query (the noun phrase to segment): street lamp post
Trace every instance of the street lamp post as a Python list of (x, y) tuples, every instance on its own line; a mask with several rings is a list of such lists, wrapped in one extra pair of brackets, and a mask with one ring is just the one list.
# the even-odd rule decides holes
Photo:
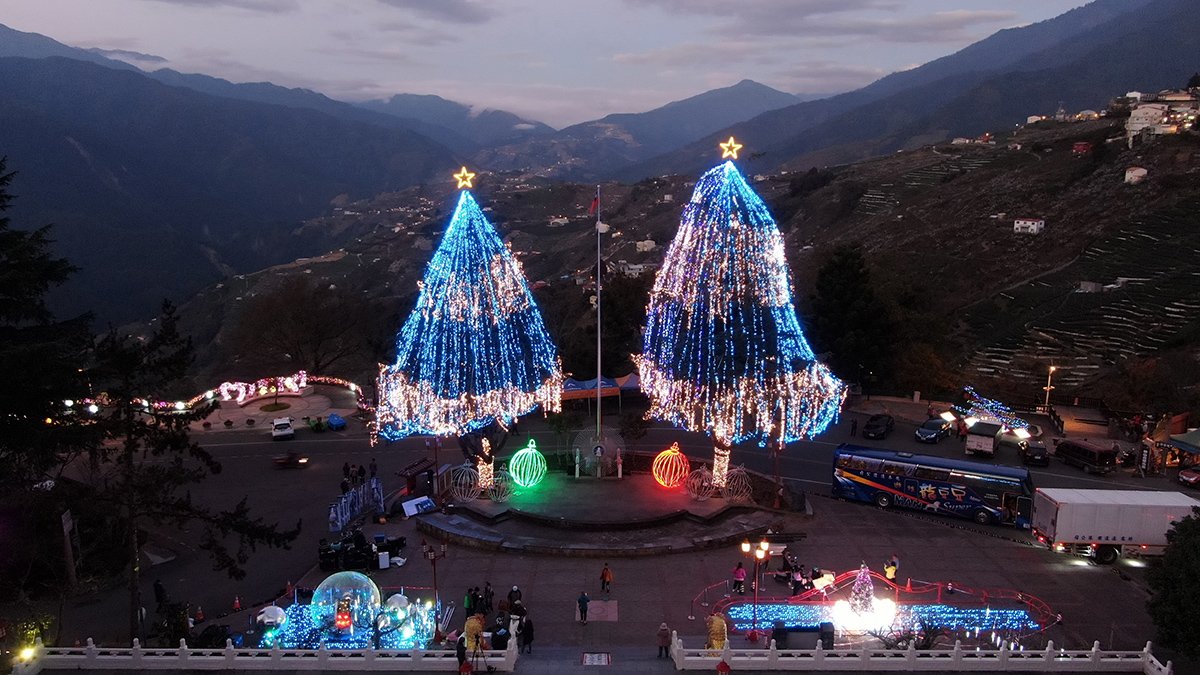
[(423, 539), (421, 544), (424, 557), (431, 563), (433, 574), (433, 583), (435, 626), (435, 640), (441, 642), (440, 600), (438, 594), (437, 571), (437, 561), (447, 556), (447, 544), (443, 542), (439, 546), (432, 545)]
[(770, 545), (767, 539), (764, 537), (757, 546), (752, 546), (751, 542), (747, 539), (742, 542), (741, 547), (743, 555), (754, 558), (754, 602), (752, 608), (752, 631), (757, 638), (757, 608), (759, 603), (760, 569), (760, 565), (767, 556)]
[(1044, 388), (1045, 394), (1044, 406), (1049, 410), (1050, 400), (1050, 394), (1053, 388), (1054, 388), (1051, 383), (1053, 374), (1056, 370), (1056, 366), (1051, 365), (1048, 371), (1047, 382)]

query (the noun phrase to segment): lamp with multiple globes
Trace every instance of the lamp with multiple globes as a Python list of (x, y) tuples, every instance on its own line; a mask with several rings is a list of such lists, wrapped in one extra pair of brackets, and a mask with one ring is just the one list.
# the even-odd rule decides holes
[(769, 556), (770, 544), (765, 537), (755, 546), (748, 539), (741, 542), (741, 550), (744, 556), (754, 559), (754, 574), (753, 587), (754, 591), (753, 614), (751, 633), (751, 642), (756, 641), (758, 636), (757, 630), (757, 611), (759, 602), (760, 566)]

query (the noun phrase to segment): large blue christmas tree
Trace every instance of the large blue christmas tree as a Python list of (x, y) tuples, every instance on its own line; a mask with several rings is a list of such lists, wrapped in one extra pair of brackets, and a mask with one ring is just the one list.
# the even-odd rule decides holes
[[(397, 336), (397, 357), (394, 365), (382, 366), (377, 383), (378, 397), (375, 432), (390, 441), (414, 434), (464, 436), (498, 422), (503, 425), (541, 405), (546, 410), (559, 411), (563, 377), (557, 352), (530, 292), (521, 265), (503, 243), (468, 190), (464, 189), (445, 233), (426, 270), (415, 307)], [(472, 175), (464, 167), (457, 177), (461, 188), (470, 188)]]
[[(641, 384), (651, 403), (648, 415), (690, 430), (709, 434), (714, 444), (714, 484), (723, 486), (732, 444), (748, 441), (784, 443), (818, 435), (838, 416), (846, 387), (814, 356), (797, 319), (782, 238), (769, 211), (730, 160), (703, 174), (682, 214), (681, 223), (651, 290), (642, 354), (637, 359)], [(734, 159), (740, 146), (731, 138), (720, 146)]]

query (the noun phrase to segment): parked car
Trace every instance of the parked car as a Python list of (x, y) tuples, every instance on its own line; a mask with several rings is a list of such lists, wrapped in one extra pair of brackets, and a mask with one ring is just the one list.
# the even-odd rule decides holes
[(294, 429), (292, 425), (292, 419), (289, 417), (282, 417), (280, 418), (275, 418), (272, 423), (272, 430), (271, 432), (273, 440), (284, 440), (294, 438)]
[(951, 423), (939, 417), (935, 417), (927, 420), (920, 426), (916, 429), (915, 436), (916, 440), (928, 443), (937, 443), (949, 436), (951, 428)]
[(1040, 427), (1036, 425), (1029, 425), (1024, 428), (1024, 433), (1019, 433), (1014, 429), (1006, 428), (997, 435), (997, 442), (1002, 445), (1008, 445), (1020, 448), (1022, 442), (1035, 440), (1040, 438), (1042, 434)]
[(1018, 452), (1022, 462), (1026, 465), (1049, 466), (1050, 462), (1048, 450), (1043, 442), (1030, 440), (1024, 441), (1018, 446)]
[(892, 416), (884, 414), (877, 414), (871, 416), (866, 422), (862, 431), (863, 438), (878, 439), (883, 439), (894, 429), (894, 420)]
[(1086, 472), (1101, 474), (1106, 474), (1116, 469), (1118, 461), (1118, 452), (1110, 448), (1106, 448), (1084, 441), (1077, 441), (1065, 440), (1058, 443), (1055, 449), (1055, 454), (1067, 464), (1078, 466)]
[(1178, 482), (1186, 486), (1193, 487), (1200, 487), (1200, 464), (1180, 471), (1177, 477)]

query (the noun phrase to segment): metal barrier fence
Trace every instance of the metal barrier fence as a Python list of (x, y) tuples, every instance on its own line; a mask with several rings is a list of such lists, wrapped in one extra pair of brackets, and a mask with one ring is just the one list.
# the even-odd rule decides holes
[(346, 528), (353, 520), (370, 509), (375, 513), (384, 513), (384, 496), (382, 483), (379, 477), (370, 478), (366, 483), (353, 487), (330, 504), (329, 511), (329, 531), (334, 532), (339, 532)]

